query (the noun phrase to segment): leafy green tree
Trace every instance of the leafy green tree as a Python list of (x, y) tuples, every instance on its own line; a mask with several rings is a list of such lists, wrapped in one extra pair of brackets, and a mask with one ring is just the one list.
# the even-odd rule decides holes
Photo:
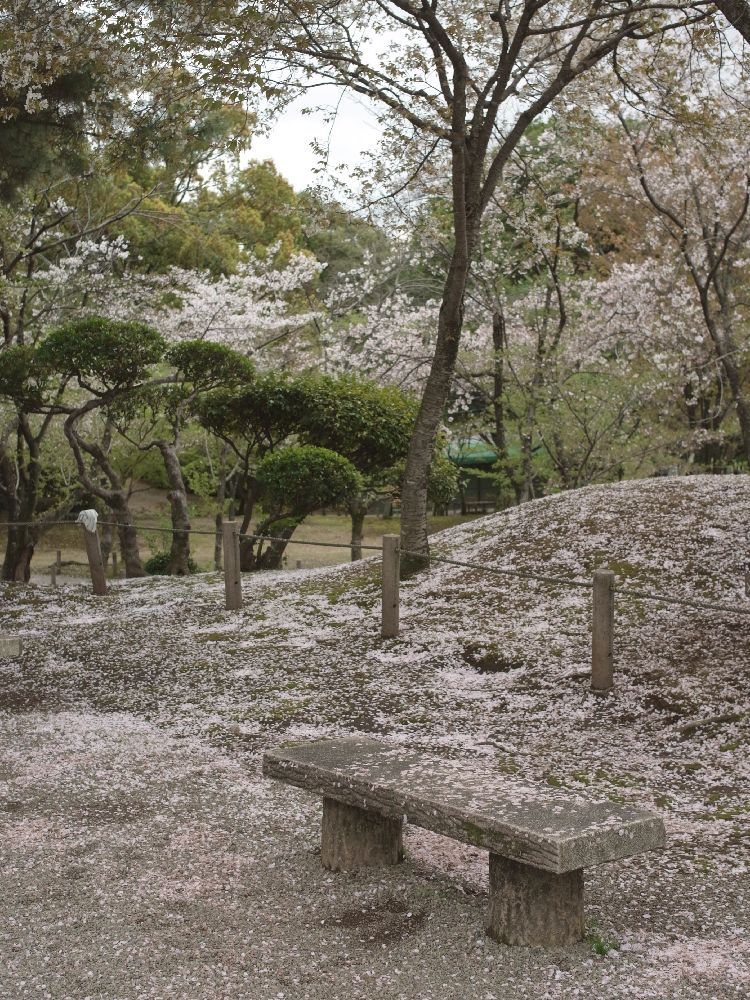
[(58, 377), (52, 369), (39, 363), (35, 349), (29, 345), (13, 345), (0, 352), (0, 416), (3, 426), (0, 436), (0, 499), (7, 515), (7, 537), (2, 569), (2, 579), (27, 583), (36, 543), (49, 525), (69, 512), (78, 495), (74, 488), (49, 488), (58, 481), (51, 473), (51, 452), (45, 445), (47, 437), (54, 428), (54, 414), (66, 390), (66, 379)]
[(267, 455), (258, 466), (257, 475), (262, 493), (262, 504), (267, 516), (257, 529), (257, 535), (271, 536), (281, 540), (270, 542), (264, 551), (262, 539), (258, 543), (254, 564), (257, 569), (279, 568), (285, 548), (294, 531), (309, 514), (320, 508), (346, 506), (352, 497), (358, 495), (362, 489), (361, 476), (346, 458), (328, 449), (308, 445), (286, 447)]
[(264, 258), (271, 247), (275, 247), (275, 262), (280, 265), (287, 263), (292, 253), (303, 246), (301, 233), (303, 221), (302, 207), (292, 187), (281, 175), (271, 161), (252, 161), (244, 168), (236, 172), (219, 171), (214, 178), (214, 185), (201, 188), (194, 209), (195, 217), (209, 236), (215, 233), (243, 248), (245, 252)]
[[(261, 373), (238, 389), (218, 388), (196, 401), (195, 412), (201, 425), (226, 445), (235, 461), (235, 471), (230, 484), (220, 478), (218, 486), (221, 501), (218, 505), (217, 534), (221, 529), (223, 501), (228, 492), (230, 513), (238, 513), (241, 521), (240, 530), (244, 535), (249, 529), (260, 490), (256, 472), (257, 464), (270, 452), (298, 432), (302, 413), (302, 398), (294, 378), (279, 372)], [(241, 569), (249, 572), (254, 566), (253, 545), (249, 539), (241, 539)]]
[(359, 268), (370, 258), (386, 259), (392, 255), (391, 242), (383, 228), (371, 222), (362, 219), (335, 201), (326, 199), (316, 192), (309, 190), (298, 195), (299, 210), (301, 221), (301, 246), (311, 251), (318, 260), (328, 264), (320, 278), (321, 288), (325, 290), (343, 273)]
[(163, 360), (166, 345), (160, 334), (143, 324), (92, 317), (54, 329), (36, 350), (37, 359), (42, 368), (59, 372), (71, 390), (66, 398), (57, 401), (56, 411), (66, 414), (64, 432), (75, 459), (79, 480), (87, 492), (103, 501), (111, 510), (116, 523), (127, 578), (143, 575), (136, 528), (129, 504), (129, 492), (111, 452), (116, 428), (133, 419), (135, 397), (144, 384), (152, 382), (152, 369)]
[(351, 559), (361, 559), (365, 515), (374, 498), (388, 482), (388, 473), (395, 463), (406, 456), (417, 411), (417, 402), (393, 386), (382, 387), (374, 383), (350, 377), (335, 378), (315, 374), (301, 377), (298, 382), (302, 397), (301, 416), (299, 431), (300, 440), (328, 448), (348, 458), (362, 476), (363, 491), (349, 498), (348, 509), (352, 521), (351, 544)]
[[(350, 377), (338, 378), (313, 373), (296, 376), (265, 372), (237, 392), (219, 390), (206, 396), (197, 409), (202, 425), (229, 445), (239, 464), (235, 490), (241, 520), (241, 533), (247, 532), (260, 488), (255, 469), (266, 454), (290, 440), (331, 450), (346, 457), (362, 476), (362, 491), (348, 499), (348, 508), (352, 521), (352, 559), (360, 558), (364, 518), (369, 504), (387, 479), (387, 471), (406, 454), (416, 412), (416, 403), (394, 387), (384, 387)], [(245, 540), (241, 546), (242, 569), (249, 570), (253, 564), (252, 546)]]
[(172, 537), (169, 568), (172, 575), (187, 575), (189, 571), (190, 549), (190, 518), (186, 484), (179, 456), (181, 437), (203, 394), (222, 387), (238, 388), (252, 380), (254, 368), (248, 359), (227, 347), (212, 342), (196, 340), (186, 341), (169, 348), (165, 359), (174, 371), (168, 383), (146, 387), (137, 397), (143, 408), (140, 448), (155, 448), (161, 454), (169, 486), (168, 495), (172, 524)]

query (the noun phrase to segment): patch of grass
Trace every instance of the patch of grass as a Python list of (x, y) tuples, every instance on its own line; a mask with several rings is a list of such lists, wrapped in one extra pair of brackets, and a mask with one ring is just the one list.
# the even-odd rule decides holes
[(626, 772), (618, 775), (614, 775), (602, 768), (597, 768), (595, 772), (596, 779), (618, 787), (622, 787), (626, 788), (638, 786), (640, 782), (635, 776)]
[(288, 698), (280, 701), (270, 708), (263, 711), (263, 718), (276, 723), (286, 723), (306, 721), (314, 715), (310, 708), (313, 699), (309, 697), (296, 699)]
[(234, 640), (235, 638), (231, 633), (223, 632), (210, 632), (196, 635), (196, 641), (204, 643), (208, 643), (224, 641), (231, 639)]
[(506, 774), (513, 775), (519, 773), (520, 768), (516, 760), (515, 756), (504, 751), (502, 754), (496, 758), (495, 764), (495, 768), (499, 771)]
[(587, 772), (579, 771), (573, 771), (571, 774), (572, 779), (577, 782), (586, 786), (591, 785), (591, 776)]
[(472, 642), (465, 646), (462, 653), (462, 658), (464, 662), (473, 667), (480, 673), (502, 673), (522, 669), (527, 665), (518, 656), (510, 655), (496, 644), (479, 642)]
[(610, 951), (618, 949), (618, 942), (604, 935), (595, 921), (590, 921), (588, 925), (585, 941), (594, 953), (601, 956), (606, 956)]
[(617, 577), (624, 579), (629, 579), (638, 578), (642, 571), (635, 565), (624, 560), (609, 559), (609, 568), (615, 573)]

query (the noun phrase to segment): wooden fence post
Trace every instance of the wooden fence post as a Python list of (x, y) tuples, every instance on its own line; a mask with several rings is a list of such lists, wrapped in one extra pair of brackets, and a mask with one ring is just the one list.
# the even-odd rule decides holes
[(62, 567), (61, 550), (57, 549), (56, 552), (56, 559), (55, 568), (57, 573), (61, 572)]
[(104, 596), (107, 592), (106, 576), (102, 559), (98, 530), (90, 531), (85, 527), (82, 527), (92, 583), (93, 595)]
[(240, 610), (243, 606), (240, 563), (240, 543), (238, 527), (236, 522), (232, 520), (225, 520), (222, 526), (226, 610)]
[(399, 597), (400, 575), (400, 535), (389, 534), (382, 537), (382, 615), (381, 636), (385, 638), (396, 637), (399, 633)]
[(592, 652), (591, 689), (597, 691), (609, 691), (613, 686), (613, 645), (615, 573), (606, 568), (595, 570), (593, 577)]

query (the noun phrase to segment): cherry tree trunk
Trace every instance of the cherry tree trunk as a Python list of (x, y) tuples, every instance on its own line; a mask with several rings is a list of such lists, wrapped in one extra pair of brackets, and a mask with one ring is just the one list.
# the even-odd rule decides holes
[(172, 541), (170, 551), (169, 574), (174, 575), (189, 575), (190, 541), (190, 522), (186, 489), (175, 445), (161, 440), (157, 445), (163, 459), (170, 488), (167, 498), (169, 500), (172, 524)]
[(2, 580), (23, 583), (29, 583), (31, 568), (31, 562), (35, 548), (35, 543), (29, 529), (25, 527), (9, 529), (3, 565), (2, 574)]
[(0, 450), (0, 480), (2, 484), (7, 512), (8, 532), (2, 570), (2, 580), (26, 583), (30, 580), (31, 562), (38, 537), (38, 529), (25, 523), (35, 520), (39, 490), (39, 473), (38, 450), (32, 451), (29, 456), (29, 474), (20, 477), (11, 451), (3, 446)]
[(737, 413), (743, 452), (745, 458), (750, 466), (750, 406), (744, 392), (740, 373), (735, 363), (726, 356), (723, 360), (724, 366)]
[(464, 299), (468, 270), (468, 260), (455, 252), (447, 279), (439, 316), (436, 348), (409, 447), (401, 498), (402, 575), (408, 575), (425, 567), (429, 554), (427, 527), (427, 502), (428, 478), (438, 431), (442, 420), (452, 381), (463, 323)]
[(730, 23), (742, 36), (746, 42), (750, 43), (750, 6), (748, 6), (747, 0), (717, 0), (715, 5), (724, 15)]
[(10, 480), (3, 474), (3, 483), (8, 500), (7, 505), (8, 534), (2, 570), (2, 580), (28, 584), (30, 577), (32, 559), (41, 529), (27, 523), (33, 521), (36, 513), (37, 493), (35, 484), (31, 484), (28, 493), (17, 490), (14, 475)]
[(113, 534), (111, 524), (107, 523), (102, 526), (100, 547), (102, 562), (106, 574), (106, 569), (113, 546)]
[(215, 534), (213, 563), (215, 571), (220, 571), (222, 567), (223, 547), (223, 531), (224, 509), (227, 492), (227, 465), (228, 445), (223, 445), (220, 455), (219, 479), (216, 498)]
[[(242, 501), (242, 520), (240, 530), (241, 535), (247, 533), (250, 529), (258, 487), (254, 477), (249, 482)], [(240, 570), (248, 573), (256, 568), (254, 551), (256, 542), (252, 539), (240, 537)]]
[(505, 387), (504, 357), (505, 341), (505, 328), (504, 319), (501, 313), (496, 311), (492, 317), (492, 331), (494, 356), (493, 369), (493, 389), (494, 441), (502, 462), (507, 465), (507, 448), (504, 401)]

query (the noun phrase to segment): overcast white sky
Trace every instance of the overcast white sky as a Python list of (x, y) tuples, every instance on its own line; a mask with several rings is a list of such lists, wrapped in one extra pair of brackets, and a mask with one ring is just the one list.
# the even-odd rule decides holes
[[(298, 191), (328, 179), (313, 172), (319, 160), (311, 148), (311, 142), (316, 139), (326, 144), (330, 132), (329, 174), (339, 175), (338, 165), (355, 166), (360, 161), (362, 151), (375, 148), (381, 131), (373, 111), (351, 94), (340, 99), (340, 91), (332, 86), (318, 89), (297, 99), (278, 120), (267, 137), (255, 137), (248, 157), (259, 160), (272, 159), (280, 172)], [(320, 113), (302, 114), (304, 108), (322, 105), (336, 107), (338, 102), (337, 118), (333, 126), (327, 124)]]

